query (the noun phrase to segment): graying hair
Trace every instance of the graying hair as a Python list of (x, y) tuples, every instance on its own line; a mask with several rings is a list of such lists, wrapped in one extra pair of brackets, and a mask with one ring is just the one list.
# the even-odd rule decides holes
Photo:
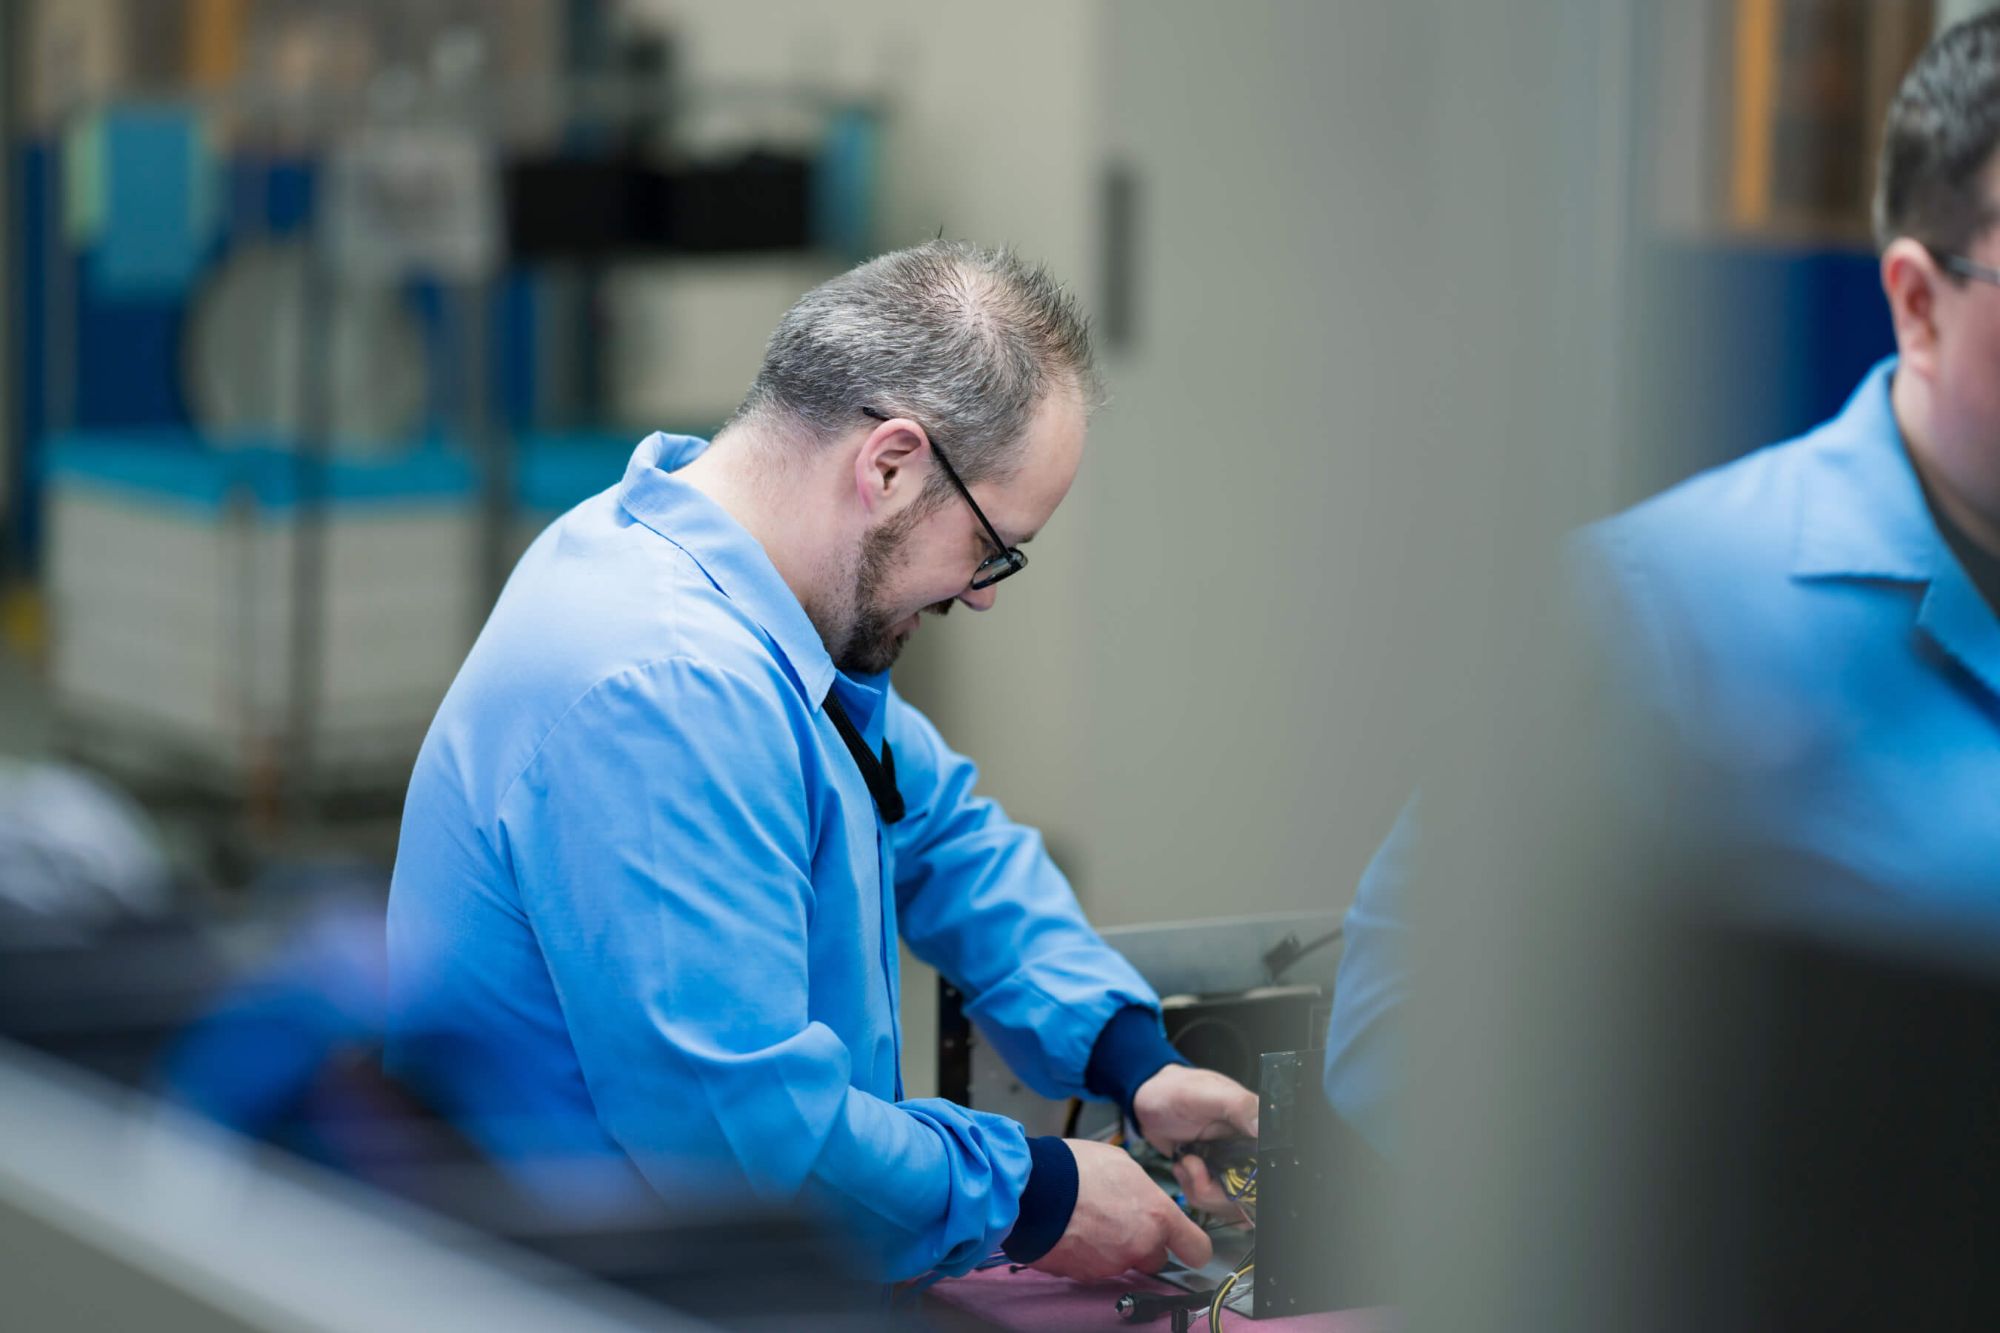
[[(1039, 266), (1028, 264), (1009, 251), (942, 239), (877, 257), (809, 291), (788, 311), (769, 340), (760, 371), (732, 420), (776, 416), (818, 440), (868, 424), (862, 407), (912, 419), (934, 434), (965, 483), (1006, 477), (1018, 466), (1022, 439), (1037, 407), (1056, 389), (1075, 391), (1086, 410), (1097, 405), (1103, 393), (1093, 363), (1087, 319), (1076, 299)], [(934, 469), (927, 498), (949, 494), (949, 483)]]

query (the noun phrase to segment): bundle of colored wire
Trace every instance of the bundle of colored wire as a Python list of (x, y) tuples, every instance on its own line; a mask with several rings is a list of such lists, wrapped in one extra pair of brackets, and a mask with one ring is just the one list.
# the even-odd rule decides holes
[(1227, 1298), (1240, 1280), (1254, 1269), (1254, 1250), (1251, 1256), (1241, 1265), (1230, 1273), (1218, 1288), (1209, 1310), (1210, 1333), (1219, 1333), (1221, 1326), (1221, 1319)]
[(1218, 1179), (1223, 1193), (1243, 1210), (1247, 1219), (1254, 1225), (1257, 1194), (1256, 1189), (1256, 1168), (1253, 1164), (1229, 1168), (1219, 1174)]

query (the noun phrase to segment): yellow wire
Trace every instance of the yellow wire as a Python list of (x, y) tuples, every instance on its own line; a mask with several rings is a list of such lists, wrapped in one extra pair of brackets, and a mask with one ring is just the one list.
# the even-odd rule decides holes
[(1227, 1295), (1236, 1283), (1236, 1277), (1232, 1274), (1219, 1288), (1209, 1311), (1209, 1321), (1211, 1333), (1221, 1328), (1221, 1312)]
[(1218, 1289), (1209, 1312), (1210, 1333), (1219, 1333), (1222, 1313), (1225, 1307), (1224, 1303), (1240, 1278), (1254, 1270), (1254, 1262), (1247, 1261), (1231, 1273)]
[(1246, 1220), (1254, 1227), (1257, 1198), (1255, 1175), (1249, 1168), (1235, 1167), (1222, 1173), (1219, 1179), (1224, 1192), (1243, 1212)]

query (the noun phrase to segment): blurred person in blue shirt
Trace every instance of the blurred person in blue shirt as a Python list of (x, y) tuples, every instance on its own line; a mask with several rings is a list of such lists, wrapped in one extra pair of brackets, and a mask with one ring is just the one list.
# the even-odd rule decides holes
[[(1876, 206), (1882, 280), (1899, 352), (1867, 375), (1838, 416), (1807, 434), (1701, 476), (1583, 533), (1571, 555), (1615, 686), (1670, 748), (1670, 767), (1702, 811), (1701, 838), (1772, 864), (1791, 864), (1831, 892), (1862, 884), (1913, 911), (2000, 913), (2000, 360), (2000, 13), (1988, 13), (1941, 34), (1907, 75), (1888, 113)], [(1406, 999), (1407, 889), (1422, 860), (1421, 803), (1413, 799), (1363, 877), (1349, 915), (1328, 1049), (1326, 1088), (1336, 1107), (1382, 1149), (1394, 1147), (1401, 1075), (1399, 1015)]]
[(1207, 1261), (1209, 1240), (1121, 1149), (1029, 1135), (1019, 1123), (902, 1089), (897, 936), (967, 994), (967, 1013), (1026, 1082), (1046, 1096), (1114, 1099), (1157, 1146), (1255, 1131), (1255, 1094), (1180, 1060), (1161, 1032), (1157, 995), (1090, 927), (1038, 836), (975, 793), (976, 770), (891, 688), (888, 671), (925, 614), (988, 608), (1074, 480), (1097, 387), (1084, 318), (1059, 285), (1007, 253), (938, 241), (878, 258), (809, 292), (783, 317), (745, 402), (712, 443), (656, 433), (637, 447), (621, 483), (563, 515), (526, 552), (437, 714), (412, 775), (389, 908), (391, 1067), (536, 1187), (560, 1188), (578, 1161), (627, 1162), (670, 1202), (744, 1190), (828, 1216), (885, 1278), (966, 1270), (995, 1252), (1073, 1277)]

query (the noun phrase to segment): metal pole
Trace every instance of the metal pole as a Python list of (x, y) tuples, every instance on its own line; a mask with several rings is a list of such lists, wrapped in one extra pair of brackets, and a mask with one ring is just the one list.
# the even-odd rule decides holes
[[(17, 53), (24, 22), (21, 5), (0, 5), (0, 152), (4, 152), (4, 163), (0, 163), (0, 267), (0, 291), (5, 293), (5, 312), (0, 317), (0, 367), (4, 367), (6, 392), (0, 396), (0, 522), (20, 503), (24, 471), (22, 450), (23, 378), (16, 351), (18, 321), (26, 309), (18, 303), (22, 277), (17, 255), (16, 191), (19, 128), (17, 74), (21, 67)], [(0, 574), (15, 573), (24, 555), (22, 533), (7, 532), (5, 550), (0, 552)]]
[(322, 694), (326, 561), (326, 483), (330, 455), (329, 340), (325, 333), (331, 317), (333, 277), (317, 245), (309, 243), (305, 251), (301, 339), (299, 436), (294, 445), (295, 508), (294, 512), (287, 743), (281, 771), (287, 811), (295, 825), (310, 817), (318, 791), (316, 734)]
[(462, 357), (461, 410), (468, 448), (478, 467), (481, 490), (476, 546), (477, 562), (472, 628), (483, 622), (496, 600), (507, 576), (512, 517), (513, 457), (506, 423), (492, 407), (492, 277), (479, 276), (455, 287)]

